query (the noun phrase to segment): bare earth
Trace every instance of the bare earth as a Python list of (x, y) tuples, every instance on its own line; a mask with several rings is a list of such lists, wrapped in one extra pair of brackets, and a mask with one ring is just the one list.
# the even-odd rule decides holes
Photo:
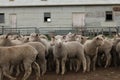
[[(68, 73), (68, 71), (64, 74), (66, 75), (61, 76), (63, 75), (58, 75), (54, 72), (47, 72), (44, 77), (43, 75), (40, 80), (120, 80), (120, 68), (105, 68), (107, 69), (103, 68), (97, 68), (97, 70), (96, 71), (92, 71), (88, 73), (82, 73), (82, 71), (77, 72), (77, 73), (73, 71), (74, 72), (69, 71)], [(35, 80), (35, 74), (32, 74), (28, 80)], [(22, 76), (19, 76), (19, 79), (16, 80), (21, 80), (20, 77)], [(7, 80), (9, 79), (4, 79)]]

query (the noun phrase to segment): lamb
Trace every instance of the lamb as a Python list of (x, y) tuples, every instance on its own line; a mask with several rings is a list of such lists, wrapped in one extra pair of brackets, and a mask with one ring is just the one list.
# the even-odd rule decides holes
[[(43, 76), (45, 74), (46, 70), (46, 66), (47, 66), (46, 62), (47, 62), (45, 58), (46, 53), (45, 55), (46, 51), (46, 49), (44, 45), (42, 43), (38, 42), (29, 42), (29, 38), (26, 38), (27, 40), (24, 40), (24, 42), (18, 41), (20, 40), (16, 41), (10, 41), (14, 44), (18, 43), (16, 44), (20, 43), (24, 44), (22, 43), (27, 44), (33, 47), (38, 51), (38, 56), (37, 54), (38, 59), (37, 57), (37, 63), (41, 66), (42, 74)], [(28, 39), (28, 42), (27, 41)]]
[[(87, 70), (89, 72), (90, 71), (90, 65), (92, 64), (93, 70), (95, 70), (95, 64), (96, 64), (97, 54), (98, 53), (98, 47), (99, 47), (104, 44), (104, 40), (103, 37), (100, 36), (99, 35), (93, 38), (92, 40), (88, 40), (84, 43), (84, 51), (85, 51), (86, 57), (87, 58)], [(93, 64), (92, 63), (93, 63)]]
[[(50, 69), (51, 71), (51, 68), (53, 65), (50, 66), (51, 63), (52, 65), (54, 61), (51, 61), (54, 60), (49, 58), (53, 57), (53, 53), (50, 51), (52, 51), (51, 42), (46, 39), (42, 38), (40, 38), (38, 34), (34, 33), (35, 34), (32, 33), (29, 40), (31, 42), (39, 42), (43, 44), (45, 46), (46, 50), (46, 56), (45, 54), (47, 61), (49, 71)], [(52, 60), (50, 61), (52, 62), (48, 62), (48, 60)]]
[(38, 34), (34, 33), (33, 32), (30, 36), (29, 41), (32, 42), (40, 42), (45, 46), (46, 50), (46, 57), (48, 55), (48, 51), (50, 47), (50, 43), (47, 39), (41, 38), (40, 38)]
[(44, 75), (46, 71), (47, 63), (46, 65), (47, 62), (45, 56), (46, 51), (45, 47), (42, 43), (38, 42), (29, 42), (24, 44), (27, 44), (33, 47), (37, 50), (38, 53), (37, 58), (38, 56), (37, 61), (37, 62), (40, 66), (42, 71), (42, 75)]
[[(56, 72), (58, 75), (59, 71), (60, 63), (61, 61), (61, 66), (62, 70), (61, 74), (63, 75), (65, 71), (65, 65), (67, 58), (72, 58), (76, 57), (78, 61), (77, 60), (77, 64), (79, 65), (81, 63), (79, 61), (82, 61), (83, 65), (83, 72), (87, 71), (86, 70), (86, 59), (84, 53), (84, 49), (82, 45), (78, 42), (74, 41), (72, 42), (68, 42), (64, 43), (61, 39), (57, 39), (57, 41), (54, 36), (53, 39), (54, 37), (53, 45), (54, 43), (53, 50), (54, 58), (56, 62)], [(78, 66), (77, 69), (78, 70), (79, 70), (79, 66)]]
[[(2, 38), (3, 39), (0, 39), (1, 44), (0, 45), (3, 46), (14, 46), (20, 44), (18, 45), (23, 44), (29, 45), (33, 47), (38, 51), (37, 60), (38, 63), (41, 67), (42, 71), (42, 75), (44, 75), (46, 71), (46, 68), (47, 64), (46, 66), (45, 52), (45, 47), (42, 43), (38, 42), (32, 42), (24, 43), (19, 40), (13, 40), (15, 41), (8, 39), (9, 34), (8, 36), (7, 34), (7, 36)], [(21, 72), (19, 70), (18, 72), (16, 75), (17, 75)], [(18, 70), (20, 69), (16, 69)], [(25, 42), (26, 42), (26, 41), (25, 40)]]
[(120, 41), (119, 41), (116, 46), (116, 50), (118, 54), (120, 60)]
[(48, 40), (47, 36), (46, 36), (42, 34), (41, 33), (39, 37), (44, 39)]
[[(34, 62), (38, 53), (35, 48), (31, 47), (33, 46), (25, 45), (17, 45), (19, 46), (4, 47), (0, 47), (0, 65), (3, 72), (3, 76), (4, 75), (9, 78), (15, 80), (13, 79), (17, 79), (9, 75), (8, 71), (9, 71), (10, 64), (15, 65), (20, 63), (23, 62), (25, 71), (25, 73), (22, 79), (23, 80), (27, 80), (27, 79), (30, 75), (32, 70), (31, 67), (33, 63), (38, 64)], [(40, 70), (38, 65), (37, 64), (37, 69), (38, 73), (39, 73)], [(39, 74), (38, 75), (37, 73), (37, 77), (39, 77)]]
[[(66, 38), (64, 38), (66, 42), (77, 41), (82, 44), (84, 44), (88, 38), (89, 37), (87, 37), (73, 33), (69, 33), (64, 37)], [(70, 59), (69, 62), (70, 66), (70, 70), (72, 70), (74, 68), (75, 71), (77, 71), (76, 68), (78, 65), (76, 63), (77, 60), (75, 59)]]
[[(98, 48), (98, 53), (101, 54), (102, 53), (103, 54), (104, 53), (106, 57), (107, 61), (106, 59), (106, 63), (104, 67), (106, 68), (106, 67), (110, 65), (111, 59), (111, 50), (113, 45), (111, 41), (108, 39), (104, 39), (104, 44)], [(99, 59), (98, 58), (98, 60), (99, 60)]]
[(78, 34), (68, 33), (65, 37), (65, 41), (77, 41), (81, 43), (82, 44), (84, 44), (89, 38), (90, 37), (86, 37)]
[(76, 35), (78, 34), (74, 34), (69, 32), (66, 36), (66, 39), (64, 40), (69, 41), (75, 41), (76, 39)]
[(120, 38), (115, 38), (113, 42), (113, 45), (111, 53), (112, 52), (113, 63), (115, 67), (116, 66), (120, 64), (119, 62), (120, 58), (119, 55), (120, 57), (119, 51), (120, 39)]

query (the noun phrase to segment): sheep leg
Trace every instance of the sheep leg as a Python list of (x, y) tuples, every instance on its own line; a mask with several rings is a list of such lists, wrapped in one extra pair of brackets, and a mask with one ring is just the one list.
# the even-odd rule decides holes
[(110, 65), (111, 55), (110, 53), (106, 53), (106, 57), (107, 57), (105, 68)]
[(73, 63), (71, 59), (70, 60), (70, 70), (72, 70), (72, 65)]
[(99, 65), (101, 67), (102, 66), (101, 63), (101, 55), (102, 54), (98, 53), (97, 60), (98, 67)]
[(20, 65), (17, 65), (17, 71), (16, 75), (17, 77), (20, 73)]
[(0, 80), (3, 80), (3, 75), (1, 67), (0, 70)]
[(75, 72), (77, 68), (75, 68), (79, 65), (77, 65), (77, 61), (75, 59), (75, 63), (74, 61), (72, 65), (73, 66), (73, 70), (75, 70)]
[(46, 64), (47, 66), (46, 61), (45, 59), (41, 65), (42, 73), (42, 77), (46, 72)]
[(25, 73), (22, 79), (23, 80), (27, 80), (27, 79), (30, 75), (32, 71), (31, 65), (32, 64), (26, 61), (25, 63), (24, 61), (24, 65)]
[(87, 59), (86, 63), (87, 61), (87, 72), (91, 71), (90, 70), (90, 67), (91, 61), (89, 56), (86, 56), (86, 61)]
[(9, 75), (9, 65), (5, 65), (2, 67), (3, 75), (4, 75), (10, 79), (12, 80), (16, 80), (16, 78)]
[(76, 61), (77, 65), (77, 67), (75, 71), (76, 71), (77, 73), (80, 68), (80, 61), (82, 61), (77, 59)]
[(36, 80), (39, 80), (40, 76), (40, 66), (37, 64), (39, 63), (33, 62), (32, 68), (34, 69), (37, 77), (36, 76)]
[(80, 55), (79, 57), (79, 61), (81, 61), (83, 65), (83, 72), (85, 72), (87, 68), (86, 63), (86, 57), (85, 59), (84, 50)]
[(112, 54), (113, 58), (113, 63), (116, 68), (118, 66), (117, 61), (118, 57), (117, 56), (117, 52), (112, 52), (113, 56)]
[(14, 65), (11, 65), (10, 68), (10, 74), (14, 73), (13, 72)]
[(47, 61), (47, 66), (48, 64), (47, 68), (50, 72), (52, 70), (51, 67), (51, 61), (50, 63), (48, 58)]
[(58, 75), (60, 67), (59, 61), (60, 60), (56, 59), (56, 72)]
[(93, 57), (92, 62), (93, 60), (93, 64), (92, 68), (93, 66), (93, 71), (97, 70), (96, 69), (95, 64), (96, 66), (97, 54)]
[(67, 61), (63, 58), (61, 62), (62, 70), (61, 74), (63, 75), (65, 72), (65, 61)]
[(20, 67), (21, 71), (24, 71), (24, 67), (22, 63), (21, 62)]

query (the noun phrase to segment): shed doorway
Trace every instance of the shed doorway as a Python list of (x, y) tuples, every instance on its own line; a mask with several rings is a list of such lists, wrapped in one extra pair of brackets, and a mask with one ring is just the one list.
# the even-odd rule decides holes
[(85, 13), (77, 12), (75, 13), (73, 13), (72, 16), (72, 21), (73, 19), (72, 23), (72, 27), (78, 31), (76, 32), (82, 33), (85, 25)]
[(10, 14), (10, 24), (11, 28), (16, 28), (17, 26), (17, 18), (16, 14)]
[(11, 30), (9, 31), (13, 32), (16, 32), (17, 24), (17, 18), (16, 14), (10, 14), (9, 17)]

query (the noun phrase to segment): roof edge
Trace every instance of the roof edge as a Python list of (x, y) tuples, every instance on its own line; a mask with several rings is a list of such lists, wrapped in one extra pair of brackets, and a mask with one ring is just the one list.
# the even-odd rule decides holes
[(116, 6), (120, 6), (120, 3), (115, 3), (109, 4), (105, 3), (107, 4), (56, 4), (50, 5), (52, 4), (42, 5), (8, 5), (0, 6), (1, 7), (52, 7), (57, 6), (55, 7), (59, 6), (57, 7), (62, 6), (111, 6), (115, 5)]

